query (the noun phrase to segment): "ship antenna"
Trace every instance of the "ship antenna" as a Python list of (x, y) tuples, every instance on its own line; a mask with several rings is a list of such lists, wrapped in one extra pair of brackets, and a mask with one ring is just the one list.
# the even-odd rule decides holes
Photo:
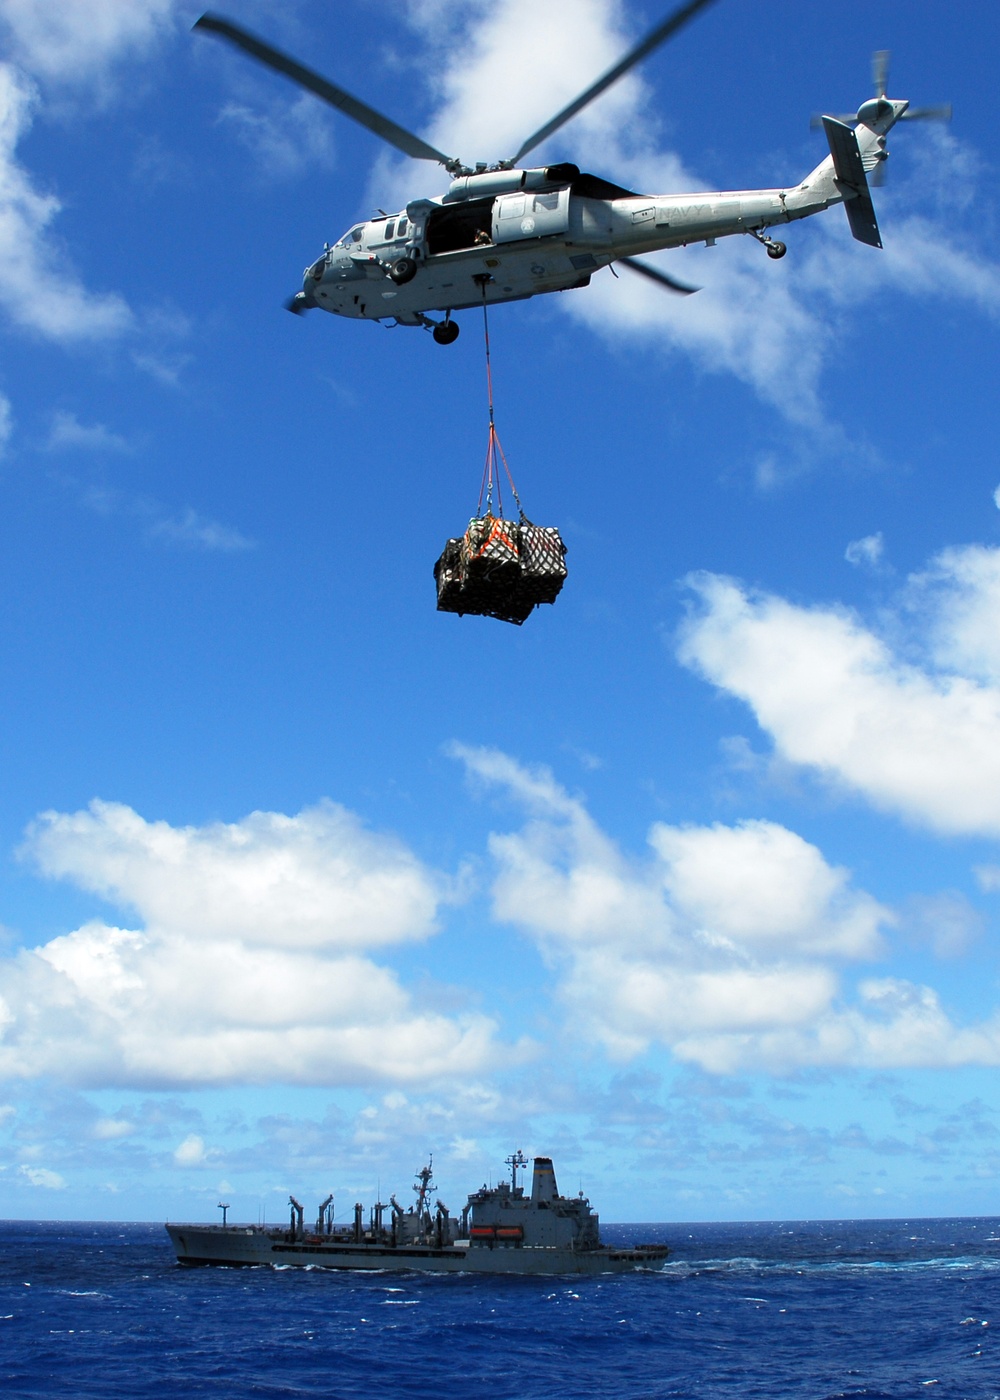
[(513, 1154), (505, 1159), (505, 1164), (511, 1168), (512, 1184), (512, 1192), (516, 1192), (517, 1188), (517, 1170), (528, 1167), (528, 1162), (521, 1150), (517, 1149)]

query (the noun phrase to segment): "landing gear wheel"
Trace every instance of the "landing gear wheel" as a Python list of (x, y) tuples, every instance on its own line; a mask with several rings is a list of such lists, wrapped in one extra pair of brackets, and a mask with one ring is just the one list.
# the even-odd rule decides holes
[(460, 328), (456, 322), (446, 321), (435, 326), (433, 330), (433, 337), (436, 343), (446, 345), (454, 343), (459, 336)]
[(771, 258), (775, 260), (783, 258), (788, 250), (786, 246), (783, 242), (777, 241), (769, 243), (766, 247), (767, 255)]
[(388, 276), (398, 285), (402, 285), (412, 280), (417, 271), (417, 264), (412, 258), (402, 257), (393, 263), (388, 270)]

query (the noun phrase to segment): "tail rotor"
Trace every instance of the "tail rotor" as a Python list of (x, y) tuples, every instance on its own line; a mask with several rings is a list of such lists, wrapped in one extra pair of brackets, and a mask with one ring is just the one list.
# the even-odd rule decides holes
[[(882, 101), (887, 99), (888, 82), (891, 51), (884, 49), (873, 52), (872, 59), (872, 79), (875, 99)], [(951, 103), (920, 107), (909, 107), (900, 115), (899, 120), (951, 120), (953, 112)], [(885, 184), (886, 173), (884, 160), (880, 160), (868, 173), (870, 185), (881, 186)], [(835, 120), (847, 125), (854, 125), (858, 120), (858, 113), (838, 114)], [(813, 129), (822, 129), (823, 119), (818, 113), (812, 117), (810, 124)]]
[(873, 54), (872, 65), (872, 76), (875, 96), (881, 98), (886, 96), (889, 62), (891, 54), (889, 50), (878, 50)]

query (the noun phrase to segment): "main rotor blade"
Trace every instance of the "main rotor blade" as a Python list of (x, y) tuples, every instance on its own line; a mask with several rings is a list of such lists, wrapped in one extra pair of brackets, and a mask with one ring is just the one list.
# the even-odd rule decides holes
[(887, 87), (889, 62), (891, 55), (889, 50), (880, 50), (873, 53), (872, 68), (872, 73), (875, 96), (881, 98), (886, 96)]
[(307, 89), (410, 157), (438, 162), (446, 167), (458, 164), (454, 160), (329, 81), (243, 29), (218, 15), (208, 12), (196, 21), (193, 28), (207, 31), (227, 40), (262, 63)]
[(713, 0), (690, 0), (656, 28), (590, 87), (525, 141), (512, 159), (515, 166), (521, 158), (557, 130), (677, 31)]
[(698, 292), (700, 288), (689, 286), (673, 279), (659, 269), (632, 257), (626, 256), (616, 259), (619, 263), (676, 293), (688, 295)]
[(943, 105), (918, 108), (909, 108), (902, 115), (902, 119), (911, 120), (931, 119), (940, 120), (951, 120), (953, 115), (953, 109), (951, 104), (943, 104)]

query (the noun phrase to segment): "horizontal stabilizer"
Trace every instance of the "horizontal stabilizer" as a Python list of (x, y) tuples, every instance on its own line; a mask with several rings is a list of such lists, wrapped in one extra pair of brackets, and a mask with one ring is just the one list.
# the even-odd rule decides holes
[(853, 129), (832, 117), (824, 116), (821, 121), (829, 143), (838, 185), (842, 194), (852, 233), (855, 239), (871, 246), (881, 248), (882, 243), (857, 137)]

